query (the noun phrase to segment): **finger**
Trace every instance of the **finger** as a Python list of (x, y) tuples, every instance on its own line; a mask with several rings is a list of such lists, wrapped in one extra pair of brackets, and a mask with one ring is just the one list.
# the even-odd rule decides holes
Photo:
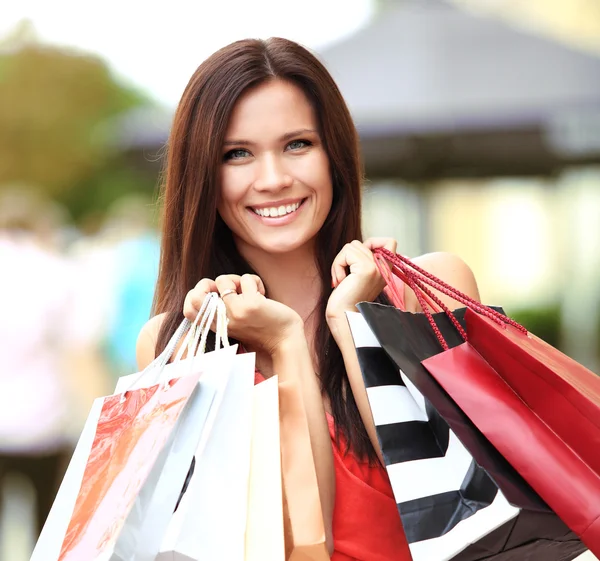
[(217, 292), (217, 288), (216, 283), (211, 279), (205, 278), (198, 282), (192, 291), (189, 292), (193, 295), (193, 302), (197, 307), (197, 309), (200, 309), (206, 295), (211, 292)]
[(256, 277), (258, 284), (258, 289), (260, 293), (264, 296), (266, 296), (266, 288), (261, 278), (255, 275), (254, 276)]
[(398, 252), (397, 251), (397, 243), (395, 239), (389, 238), (374, 237), (366, 240), (364, 244), (368, 249), (373, 250), (379, 248), (384, 248), (394, 253)]
[(222, 298), (225, 293), (224, 302), (229, 296), (231, 290), (238, 294), (241, 288), (240, 283), (240, 277), (237, 275), (221, 275), (215, 279), (215, 283), (218, 291)]
[(192, 290), (188, 292), (184, 301), (184, 316), (193, 322), (201, 308), (206, 296), (210, 292), (217, 292), (217, 288), (215, 282), (210, 279), (202, 279)]
[(196, 317), (199, 312), (201, 305), (197, 303), (201, 300), (191, 291), (187, 295), (184, 301), (183, 312), (184, 317), (190, 321), (194, 321)]
[(245, 295), (249, 295), (260, 294), (264, 296), (265, 294), (264, 284), (263, 284), (261, 279), (256, 275), (246, 274), (241, 277), (240, 281), (241, 293)]
[(350, 246), (358, 252), (366, 257), (367, 257), (372, 260), (372, 252), (364, 243), (357, 240), (355, 240), (351, 242)]
[(347, 269), (359, 262), (367, 256), (371, 261), (372, 259), (370, 252), (366, 254), (355, 245), (350, 244), (346, 244), (334, 261), (332, 265), (332, 279), (334, 283), (334, 287), (336, 287), (348, 276)]
[(366, 259), (369, 263), (373, 263), (375, 259), (372, 250), (370, 249), (362, 242), (356, 240), (351, 242), (350, 246), (355, 253), (356, 259), (360, 260), (361, 259)]
[[(379, 248), (384, 248), (395, 254), (397, 253), (397, 243), (395, 239), (391, 238), (370, 238), (365, 241), (365, 246), (372, 250)], [(385, 262), (392, 271), (393, 267), (383, 256), (378, 256), (378, 260), (381, 262)]]
[(345, 254), (348, 249), (349, 244), (346, 244), (338, 254), (334, 260), (331, 268), (332, 284), (334, 288), (338, 286), (345, 278), (347, 276), (346, 271), (346, 259)]

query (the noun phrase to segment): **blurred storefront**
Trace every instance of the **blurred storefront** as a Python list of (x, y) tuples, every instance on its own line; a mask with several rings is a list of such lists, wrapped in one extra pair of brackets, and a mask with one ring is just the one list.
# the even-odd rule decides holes
[(493, 10), (470, 12), (442, 0), (383, 1), (378, 17), (358, 33), (321, 54), (349, 104), (360, 133), (368, 183), (365, 198), (365, 222), (367, 235), (394, 235), (399, 241), (401, 250), (410, 256), (431, 251), (450, 251), (463, 257), (475, 271), (485, 300), (534, 319), (548, 337), (586, 365), (597, 369), (600, 316), (600, 107), (600, 57), (489, 14)]

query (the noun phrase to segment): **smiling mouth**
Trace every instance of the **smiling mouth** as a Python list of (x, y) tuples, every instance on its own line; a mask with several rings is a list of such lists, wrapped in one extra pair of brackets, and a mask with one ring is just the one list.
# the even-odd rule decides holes
[(253, 212), (259, 216), (263, 217), (272, 218), (278, 218), (296, 212), (305, 201), (307, 199), (304, 199), (296, 203), (287, 205), (283, 205), (276, 207), (255, 208), (249, 207)]

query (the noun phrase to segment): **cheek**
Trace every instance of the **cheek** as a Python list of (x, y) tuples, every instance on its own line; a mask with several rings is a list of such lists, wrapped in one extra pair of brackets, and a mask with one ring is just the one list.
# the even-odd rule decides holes
[(333, 195), (333, 190), (331, 181), (331, 177), (329, 161), (326, 154), (320, 153), (315, 157), (304, 162), (303, 177), (303, 182), (312, 187), (319, 197), (325, 200), (331, 200)]
[(327, 202), (328, 213), (331, 206), (333, 198), (333, 188), (330, 167), (328, 159), (325, 156), (318, 167), (315, 168), (319, 170), (319, 176), (317, 180), (320, 186), (319, 193), (324, 202)]
[(324, 202), (322, 212), (323, 220), (326, 220), (330, 213), (332, 208), (333, 198), (333, 190), (330, 182), (329, 184), (329, 191), (321, 198)]
[(243, 181), (239, 173), (236, 173), (237, 170), (231, 168), (227, 168), (221, 173), (220, 180), (220, 193), (218, 205), (219, 212), (222, 213), (228, 214), (232, 212), (232, 207), (238, 204), (244, 195)]

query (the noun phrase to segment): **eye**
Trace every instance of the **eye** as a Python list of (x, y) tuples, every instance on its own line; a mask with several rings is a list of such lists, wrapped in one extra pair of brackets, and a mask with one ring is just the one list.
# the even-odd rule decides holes
[(233, 149), (226, 153), (223, 158), (225, 161), (230, 160), (237, 160), (242, 159), (250, 155), (249, 151), (244, 149)]
[(287, 149), (293, 150), (297, 150), (308, 147), (312, 144), (310, 141), (301, 139), (291, 141), (287, 146)]

